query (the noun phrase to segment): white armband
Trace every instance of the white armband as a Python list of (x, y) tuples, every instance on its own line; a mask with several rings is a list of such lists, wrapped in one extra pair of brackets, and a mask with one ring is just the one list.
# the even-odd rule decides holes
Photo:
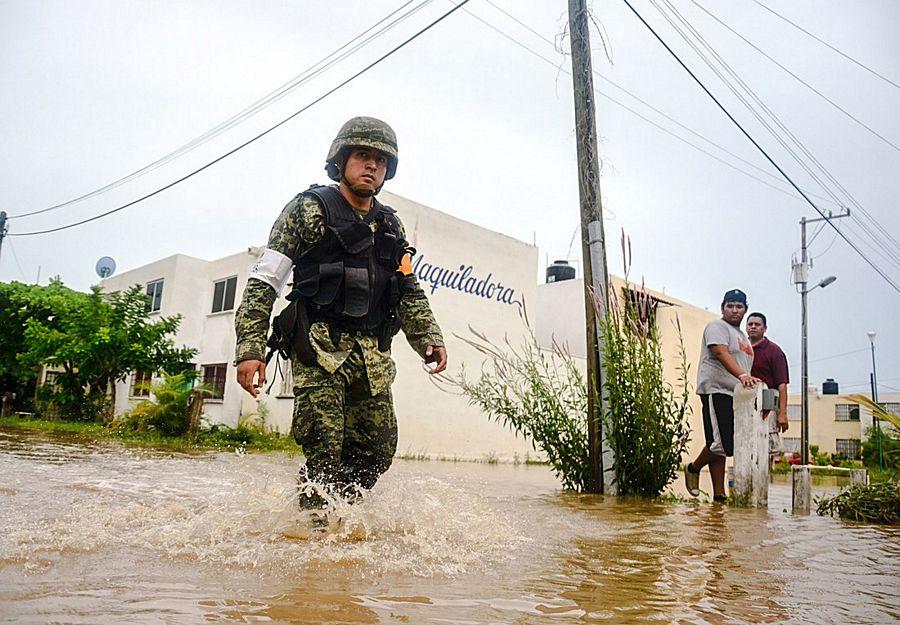
[(280, 295), (282, 289), (289, 280), (293, 263), (290, 258), (276, 251), (266, 248), (257, 260), (251, 267), (249, 271), (248, 278), (254, 278), (263, 282), (269, 285)]

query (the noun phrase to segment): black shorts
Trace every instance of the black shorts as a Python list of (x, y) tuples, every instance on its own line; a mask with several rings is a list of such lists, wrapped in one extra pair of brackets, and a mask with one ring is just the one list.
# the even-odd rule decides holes
[[(712, 451), (716, 451), (717, 437), (722, 449), (727, 457), (733, 456), (734, 444), (734, 421), (733, 396), (721, 393), (701, 394), (703, 424), (706, 444)], [(710, 408), (710, 398), (712, 398), (712, 412)], [(716, 428), (718, 432), (718, 438), (716, 434)], [(714, 418), (716, 423), (712, 423)]]

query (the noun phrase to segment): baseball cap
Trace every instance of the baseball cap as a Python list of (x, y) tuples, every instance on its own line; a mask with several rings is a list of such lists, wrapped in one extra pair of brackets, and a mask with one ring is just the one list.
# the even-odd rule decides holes
[(729, 302), (739, 302), (745, 305), (747, 304), (747, 298), (746, 294), (742, 291), (738, 289), (731, 289), (725, 293), (723, 297), (722, 304), (723, 305)]

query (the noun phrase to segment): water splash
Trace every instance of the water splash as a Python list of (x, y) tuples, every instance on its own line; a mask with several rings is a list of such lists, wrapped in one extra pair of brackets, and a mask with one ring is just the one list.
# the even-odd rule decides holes
[[(146, 550), (169, 557), (219, 565), (287, 571), (339, 564), (374, 573), (399, 572), (421, 576), (452, 575), (483, 569), (509, 557), (512, 550), (528, 541), (521, 528), (492, 507), (489, 500), (434, 477), (418, 474), (386, 475), (374, 490), (355, 502), (330, 497), (329, 525), (324, 533), (313, 532), (307, 514), (297, 510), (297, 489), (292, 473), (259, 472), (252, 456), (231, 457), (210, 476), (206, 466), (199, 472), (208, 474), (164, 490), (154, 490), (152, 465), (119, 481), (100, 475), (76, 485), (83, 492), (62, 515), (27, 519), (7, 532), (1, 563), (19, 562), (39, 569), (48, 568), (60, 553), (93, 552), (112, 547)], [(197, 472), (198, 461), (185, 462)]]

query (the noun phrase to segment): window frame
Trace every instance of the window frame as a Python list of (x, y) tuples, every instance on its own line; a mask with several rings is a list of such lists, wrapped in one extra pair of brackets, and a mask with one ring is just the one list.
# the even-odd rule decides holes
[[(859, 422), (860, 418), (860, 408), (859, 404), (851, 403), (835, 403), (835, 411), (834, 420), (837, 422)], [(846, 410), (846, 416), (844, 416), (843, 412), (844, 407)]]
[[(201, 365), (202, 373), (202, 383), (210, 387), (211, 393), (206, 399), (212, 401), (223, 401), (225, 389), (227, 382), (228, 363), (210, 363)], [(221, 376), (217, 374), (211, 377), (209, 375), (209, 370), (221, 370)]]
[[(143, 399), (149, 397), (150, 393), (149, 385), (152, 381), (153, 376), (152, 372), (146, 372), (134, 371), (131, 376), (131, 380), (129, 388), (129, 397)], [(140, 384), (147, 384), (146, 388), (139, 388)]]
[[(210, 314), (216, 314), (233, 311), (235, 307), (235, 302), (237, 294), (237, 274), (219, 279), (213, 281), (213, 290), (211, 310)], [(220, 283), (222, 286), (220, 308), (216, 310), (216, 299), (217, 295), (216, 290)], [(229, 282), (232, 286), (231, 299), (229, 307), (224, 307), (228, 299), (228, 292)]]
[[(150, 313), (155, 313), (161, 311), (162, 297), (165, 278), (159, 278), (159, 279), (148, 281), (145, 286), (145, 294), (149, 300), (147, 303), (147, 311)], [(151, 294), (151, 287), (154, 287), (152, 296)]]
[[(853, 460), (857, 460), (861, 458), (861, 440), (852, 438), (840, 439), (842, 438), (835, 438), (835, 454), (843, 458)], [(849, 448), (845, 451), (841, 450), (842, 445)]]

